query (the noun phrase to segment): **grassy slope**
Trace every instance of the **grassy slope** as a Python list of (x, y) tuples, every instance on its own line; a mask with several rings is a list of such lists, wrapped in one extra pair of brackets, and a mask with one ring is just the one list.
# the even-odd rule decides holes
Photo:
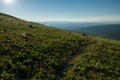
[[(103, 80), (107, 80), (120, 79), (120, 42), (118, 41), (104, 39), (90, 36), (84, 36), (81, 34), (53, 28), (48, 27), (43, 25), (27, 22), (7, 15), (1, 14), (0, 15), (0, 79), (6, 80), (10, 80), (10, 79), (14, 80), (23, 79), (30, 79), (37, 80), (35, 79), (44, 80), (57, 80), (55, 79), (72, 80), (90, 79), (97, 80), (95, 79)], [(23, 33), (31, 34), (27, 38), (23, 37)], [(34, 28), (29, 28), (28, 26), (32, 24)]]

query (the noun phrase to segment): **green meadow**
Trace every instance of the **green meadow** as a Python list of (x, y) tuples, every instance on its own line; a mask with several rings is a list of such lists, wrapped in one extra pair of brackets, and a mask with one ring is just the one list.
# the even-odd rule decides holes
[(107, 39), (88, 35), (69, 31), (50, 27), (41, 24), (30, 22), (16, 18), (12, 16), (1, 13), (0, 14), (0, 80), (120, 80), (120, 41)]

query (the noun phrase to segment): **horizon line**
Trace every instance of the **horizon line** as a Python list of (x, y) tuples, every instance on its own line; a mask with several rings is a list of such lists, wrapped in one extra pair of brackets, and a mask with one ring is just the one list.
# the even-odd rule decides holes
[(24, 19), (30, 21), (42, 22), (46, 22), (47, 20), (47, 22), (51, 21), (55, 22), (59, 21), (64, 22), (120, 22), (120, 16), (103, 16), (101, 17), (94, 17), (86, 18), (76, 19), (70, 18), (72, 19), (60, 19), (62, 18), (58, 19), (44, 19), (46, 18), (36, 20), (32, 19)]

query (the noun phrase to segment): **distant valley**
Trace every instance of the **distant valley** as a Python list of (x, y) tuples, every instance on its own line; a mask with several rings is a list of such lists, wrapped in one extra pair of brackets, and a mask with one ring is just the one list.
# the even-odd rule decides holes
[(49, 22), (39, 22), (42, 23), (48, 26), (53, 27), (54, 27), (58, 28), (72, 31), (77, 32), (78, 32), (91, 35), (103, 37), (117, 40), (120, 40), (120, 34), (119, 36), (120, 32), (120, 23), (87, 23), (73, 22), (58, 22), (60, 21), (56, 22), (51, 22), (53, 21)]

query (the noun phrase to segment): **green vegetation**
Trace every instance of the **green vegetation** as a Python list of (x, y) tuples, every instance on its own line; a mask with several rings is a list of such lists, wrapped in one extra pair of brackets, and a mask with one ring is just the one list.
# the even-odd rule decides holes
[[(35, 23), (29, 22), (15, 18), (11, 16), (3, 14), (0, 14), (0, 79), (3, 80), (87, 80), (91, 79), (92, 80), (119, 80), (120, 78), (120, 43), (119, 41), (104, 39), (86, 35), (83, 35), (79, 33), (71, 32), (54, 28), (52, 28), (42, 25)], [(32, 28), (29, 27), (32, 25)]]

